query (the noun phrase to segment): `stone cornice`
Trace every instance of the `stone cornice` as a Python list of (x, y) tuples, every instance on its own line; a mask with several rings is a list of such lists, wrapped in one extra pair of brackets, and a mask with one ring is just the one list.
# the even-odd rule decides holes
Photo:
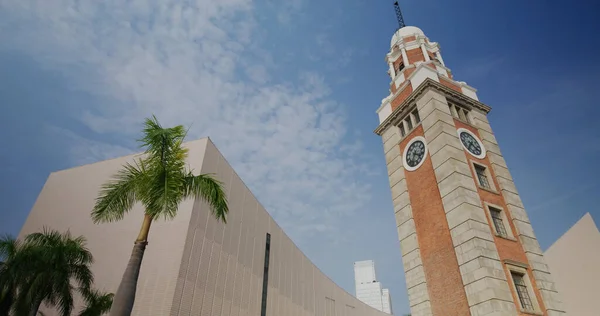
[(520, 262), (515, 261), (510, 259), (503, 259), (504, 263), (515, 266), (520, 267), (526, 269), (530, 268), (529, 267), (528, 264)]
[(420, 84), (418, 88), (414, 90), (409, 97), (405, 100), (374, 130), (375, 134), (380, 135), (391, 125), (395, 125), (407, 110), (409, 107), (408, 105), (415, 102), (417, 98), (430, 89), (435, 89), (444, 93), (447, 98), (452, 101), (462, 105), (466, 105), (470, 108), (477, 109), (485, 113), (489, 113), (492, 108), (461, 93), (451, 89), (430, 78), (428, 78)]

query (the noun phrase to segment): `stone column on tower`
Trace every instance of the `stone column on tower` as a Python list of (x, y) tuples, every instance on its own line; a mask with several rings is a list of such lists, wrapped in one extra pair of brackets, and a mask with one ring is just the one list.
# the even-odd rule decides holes
[(386, 62), (393, 66), (394, 71), (390, 85), (390, 95), (385, 98), (377, 111), (380, 123), (375, 132), (382, 136), (412, 315), (459, 316), (506, 316), (529, 314), (556, 316), (565, 314), (547, 266), (525, 210), (487, 118), (491, 108), (478, 100), (476, 89), (463, 82), (455, 81), (449, 69), (444, 64), (438, 44), (430, 41), (418, 27), (407, 26), (399, 29), (393, 36), (390, 51), (386, 56)]

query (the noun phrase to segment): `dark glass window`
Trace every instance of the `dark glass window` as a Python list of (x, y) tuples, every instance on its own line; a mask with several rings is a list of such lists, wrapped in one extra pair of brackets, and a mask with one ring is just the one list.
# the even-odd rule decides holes
[(475, 169), (476, 173), (480, 186), (487, 189), (491, 189), (486, 172), (486, 171), (485, 167), (479, 165), (475, 165)]
[(515, 272), (511, 272), (512, 277), (522, 308), (525, 310), (531, 311), (534, 310), (534, 307), (528, 291), (527, 286), (524, 279), (524, 275)]
[(501, 211), (497, 209), (493, 208), (490, 207), (490, 211), (493, 223), (496, 230), (497, 234), (503, 237), (508, 237), (507, 231), (504, 224), (502, 217)]
[(263, 285), (262, 290), (261, 312), (261, 316), (266, 316), (267, 302), (268, 279), (269, 264), (270, 252), (270, 242), (271, 236), (268, 232), (266, 235), (265, 257), (264, 264)]
[(401, 72), (405, 67), (405, 66), (402, 62), (398, 65), (397, 74)]

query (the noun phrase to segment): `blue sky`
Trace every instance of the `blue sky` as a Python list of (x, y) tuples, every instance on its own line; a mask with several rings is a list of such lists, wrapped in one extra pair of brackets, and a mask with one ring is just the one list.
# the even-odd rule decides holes
[[(46, 1), (4, 0), (0, 4), (0, 122), (5, 134), (0, 139), (0, 198), (3, 202), (0, 220), (0, 233), (17, 234), (49, 173), (53, 171), (131, 153), (143, 118), (155, 113), (165, 125), (178, 124), (192, 125), (189, 138), (211, 137), (259, 199), (309, 257), (337, 283), (353, 294), (353, 260), (375, 259), (380, 280), (390, 289), (396, 314), (408, 311), (400, 254), (380, 137), (372, 133), (378, 122), (375, 111), (388, 92), (389, 80), (384, 60), (396, 23), (391, 0), (365, 1), (268, 0), (172, 1)], [(477, 88), (480, 100), (493, 108), (489, 118), (544, 250), (586, 212), (599, 219), (600, 138), (597, 75), (600, 71), (597, 8), (591, 1), (440, 1), (405, 1), (401, 1), (407, 24), (421, 27), (432, 41), (440, 42), (445, 62), (457, 78)]]

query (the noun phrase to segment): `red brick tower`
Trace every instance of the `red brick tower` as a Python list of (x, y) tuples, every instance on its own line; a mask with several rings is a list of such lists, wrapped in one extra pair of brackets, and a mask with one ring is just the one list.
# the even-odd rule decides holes
[(390, 51), (386, 56), (391, 79), (390, 94), (385, 98), (377, 111), (381, 123), (375, 132), (382, 136), (402, 254), (412, 315), (463, 316), (565, 315), (562, 305), (525, 210), (487, 118), (490, 107), (479, 101), (475, 89), (464, 82), (456, 81), (442, 59), (438, 43), (430, 41), (418, 27), (401, 27), (393, 36)]

